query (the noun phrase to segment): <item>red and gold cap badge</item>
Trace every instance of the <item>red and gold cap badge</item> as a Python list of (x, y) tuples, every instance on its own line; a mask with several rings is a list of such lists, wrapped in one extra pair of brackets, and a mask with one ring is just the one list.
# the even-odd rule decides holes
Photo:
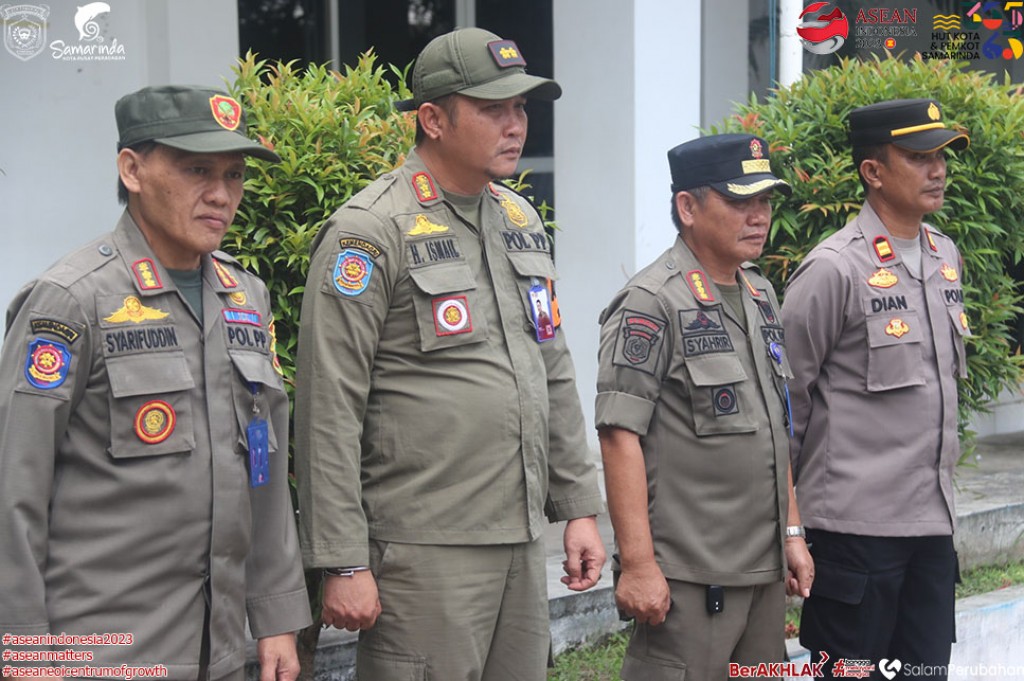
[(219, 125), (229, 131), (234, 131), (239, 127), (242, 116), (242, 109), (240, 104), (234, 99), (230, 97), (222, 95), (215, 95), (209, 100), (213, 116)]

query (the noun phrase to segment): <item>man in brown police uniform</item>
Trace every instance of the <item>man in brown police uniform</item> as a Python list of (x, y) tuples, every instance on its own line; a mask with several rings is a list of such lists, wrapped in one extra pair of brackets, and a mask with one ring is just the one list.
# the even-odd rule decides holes
[(791, 386), (795, 431), (791, 456), (796, 485), (819, 576), (805, 605), (800, 639), (811, 651), (826, 651), (833, 659), (866, 659), (878, 664), (943, 666), (948, 663), (954, 632), (954, 583), (958, 572), (952, 540), (954, 520), (952, 473), (959, 456), (957, 425), (957, 378), (967, 375), (964, 337), (970, 333), (963, 302), (961, 257), (951, 240), (921, 220), (942, 207), (946, 180), (945, 147), (962, 150), (970, 143), (966, 134), (946, 127), (939, 104), (929, 99), (889, 101), (855, 109), (849, 116), (853, 160), (866, 191), (866, 201), (856, 219), (814, 249), (788, 283), (783, 313), (794, 376)]
[(752, 135), (709, 136), (676, 146), (668, 154), (672, 178), (672, 216), (679, 233), (672, 247), (632, 278), (602, 314), (596, 420), (602, 447), (609, 506), (621, 563), (615, 602), (637, 620), (621, 673), (626, 681), (727, 679), (729, 662), (747, 665), (784, 660), (784, 591), (806, 593), (814, 576), (789, 478), (786, 384), (790, 371), (778, 304), (772, 286), (749, 261), (760, 256), (770, 225), (772, 192), (791, 193), (789, 186), (771, 173), (766, 141)]
[[(119, 198), (128, 205), (115, 229), (65, 257), (19, 292), (9, 308), (0, 372), (0, 631), (15, 634), (112, 634), (114, 645), (62, 646), (93, 657), (64, 664), (70, 667), (155, 667), (171, 680), (243, 678), (246, 618), (257, 641), (263, 681), (294, 679), (298, 672), (294, 633), (311, 622), (287, 481), (288, 399), (274, 365), (273, 326), (267, 289), (218, 248), (241, 200), (246, 154), (277, 162), (277, 154), (248, 139), (240, 103), (214, 89), (168, 86), (141, 90), (119, 99), (115, 109), (119, 134)], [(26, 666), (61, 666), (36, 660)]]
[[(605, 556), (593, 516), (603, 509), (594, 465), (589, 459), (572, 363), (557, 316), (551, 282), (555, 276), (548, 238), (532, 205), (496, 181), (514, 173), (526, 136), (525, 98), (556, 99), (561, 91), (556, 82), (528, 75), (516, 44), (481, 29), (463, 29), (436, 38), (421, 52), (412, 73), (413, 100), (404, 104), (417, 111), (417, 144), (402, 166), (364, 189), (333, 216), (317, 235), (303, 303), (298, 359), (296, 461), (301, 515), (300, 534), (306, 564), (325, 569), (323, 622), (360, 632), (357, 675), (376, 681), (413, 678), (541, 681), (545, 676), (549, 642), (544, 536), (545, 519), (565, 520), (566, 584), (579, 591), (595, 584)], [(534, 301), (557, 318), (545, 325)]]

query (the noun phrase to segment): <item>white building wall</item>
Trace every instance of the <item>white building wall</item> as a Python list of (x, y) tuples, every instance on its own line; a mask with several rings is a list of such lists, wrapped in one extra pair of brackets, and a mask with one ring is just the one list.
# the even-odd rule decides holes
[(111, 61), (55, 59), (49, 45), (58, 39), (73, 47), (83, 43), (73, 20), (79, 7), (89, 4), (84, 0), (30, 0), (25, 4), (47, 5), (50, 9), (44, 52), (24, 62), (0, 47), (0, 259), (0, 306), (4, 308), (22, 284), (36, 276), (61, 255), (113, 227), (122, 209), (116, 202), (116, 128), (113, 103), (123, 95), (147, 85), (190, 83), (222, 87), (238, 52), (237, 4), (232, 0), (106, 0), (111, 10), (94, 18), (107, 46), (115, 39), (124, 49), (124, 60)]
[(561, 278), (557, 287), (565, 330), (576, 362), (577, 380), (592, 445), (597, 445), (593, 422), (600, 311), (627, 279), (671, 245), (676, 233), (669, 217), (670, 179), (666, 155), (669, 148), (696, 136), (700, 120), (700, 0), (554, 0), (555, 75), (565, 90), (555, 109), (555, 209), (560, 230), (556, 237), (556, 261)]

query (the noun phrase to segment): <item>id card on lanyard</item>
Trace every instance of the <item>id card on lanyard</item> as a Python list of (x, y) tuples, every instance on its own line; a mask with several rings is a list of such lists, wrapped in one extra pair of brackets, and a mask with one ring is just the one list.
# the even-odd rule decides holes
[(537, 279), (533, 279), (529, 294), (531, 314), (533, 319), (537, 342), (546, 342), (555, 338), (555, 328), (552, 319), (550, 296), (547, 287), (541, 283)]
[(256, 399), (259, 391), (259, 384), (250, 382), (250, 389), (253, 395), (253, 416), (247, 427), (247, 435), (250, 478), (250, 486), (254, 488), (265, 485), (269, 480), (269, 454), (268, 450), (269, 430), (267, 421), (260, 417)]

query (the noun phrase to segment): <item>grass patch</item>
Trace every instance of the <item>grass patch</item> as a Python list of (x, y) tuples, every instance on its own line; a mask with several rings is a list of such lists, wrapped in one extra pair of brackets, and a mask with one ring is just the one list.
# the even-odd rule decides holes
[(548, 681), (619, 681), (619, 673), (629, 637), (629, 629), (609, 636), (596, 645), (583, 647), (560, 654), (555, 660), (555, 667), (548, 672)]
[[(556, 658), (554, 668), (548, 672), (548, 681), (617, 681), (629, 636), (629, 630), (611, 635), (599, 643), (563, 653)], [(1024, 562), (998, 566), (984, 566), (965, 571), (961, 575), (962, 583), (956, 585), (956, 598), (958, 599), (999, 590), (1024, 583)], [(800, 607), (787, 608), (785, 630), (788, 639), (799, 635)]]

